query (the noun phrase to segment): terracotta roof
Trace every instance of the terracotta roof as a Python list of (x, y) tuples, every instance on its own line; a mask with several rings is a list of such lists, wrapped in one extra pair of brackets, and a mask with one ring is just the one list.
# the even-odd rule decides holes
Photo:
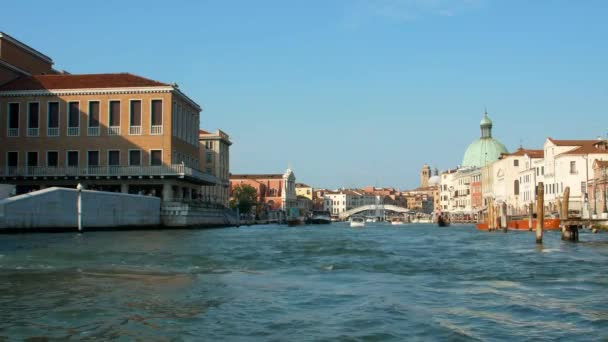
[(581, 146), (572, 150), (559, 154), (559, 156), (564, 155), (574, 155), (595, 154), (599, 154), (601, 153), (608, 154), (608, 150), (604, 149), (604, 150), (600, 149), (598, 145), (607, 144), (607, 142), (602, 140), (589, 140), (584, 142)]
[(311, 187), (303, 183), (296, 183), (295, 186), (298, 187), (305, 188), (309, 188)]
[(608, 168), (608, 160), (597, 160), (596, 158), (595, 162), (599, 168)]
[(532, 158), (543, 158), (544, 156), (544, 150), (540, 149), (541, 150), (530, 149), (526, 149), (521, 147), (512, 153), (503, 154), (503, 156), (522, 156), (527, 155), (531, 157)]
[(241, 174), (239, 175), (230, 175), (230, 179), (250, 179), (254, 180), (273, 179), (282, 179), (284, 175), (280, 174)]
[(210, 132), (203, 130), (199, 129), (199, 134), (212, 134)]
[(73, 75), (69, 74), (49, 75), (37, 75), (21, 77), (4, 85), (0, 86), (0, 91), (16, 91), (39, 90), (76, 89), (122, 88), (147, 87), (154, 87), (171, 86), (169, 84), (156, 81), (139, 76), (127, 73), (115, 73), (113, 74), (89, 74)]
[(596, 140), (556, 140), (549, 137), (548, 139), (554, 144), (557, 146), (581, 146), (590, 143), (592, 144), (598, 141)]

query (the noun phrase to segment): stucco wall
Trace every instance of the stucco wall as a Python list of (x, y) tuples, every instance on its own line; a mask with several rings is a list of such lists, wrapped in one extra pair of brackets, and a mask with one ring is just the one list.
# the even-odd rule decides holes
[[(29, 229), (52, 228), (77, 228), (77, 190), (61, 188), (50, 188), (43, 190), (6, 199), (0, 201), (0, 229)], [(89, 191), (82, 191), (83, 213), (83, 229), (97, 227), (150, 226), (160, 225), (160, 198), (107, 192)]]

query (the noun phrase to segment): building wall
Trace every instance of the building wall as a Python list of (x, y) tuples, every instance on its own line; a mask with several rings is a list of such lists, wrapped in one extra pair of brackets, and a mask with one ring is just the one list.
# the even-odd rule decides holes
[(52, 73), (52, 61), (46, 60), (22, 47), (17, 45), (10, 41), (5, 37), (0, 37), (0, 58), (10, 64), (11, 64), (32, 74), (39, 74)]
[(7, 83), (21, 76), (21, 74), (7, 67), (0, 64), (0, 85)]
[[(87, 151), (96, 150), (100, 152), (100, 166), (107, 165), (107, 151), (112, 150), (120, 150), (120, 165), (128, 166), (128, 151), (134, 149), (142, 150), (142, 165), (149, 165), (150, 150), (162, 150), (162, 162), (167, 165), (172, 163), (173, 154), (177, 152), (186, 157), (187, 166), (198, 168), (198, 141), (195, 146), (172, 136), (172, 95), (168, 93), (142, 94), (133, 93), (131, 94), (109, 94), (87, 95), (8, 97), (0, 97), (0, 136), (4, 141), (0, 150), (0, 169), (6, 167), (6, 152), (11, 151), (19, 151), (19, 167), (26, 167), (26, 151), (38, 151), (38, 166), (46, 166), (46, 151), (59, 151), (59, 166), (66, 166), (66, 151), (71, 150), (79, 150), (79, 165), (87, 166)], [(150, 135), (151, 126), (150, 109), (152, 99), (161, 99), (163, 103), (163, 135)], [(100, 136), (87, 136), (89, 101), (100, 101)], [(73, 101), (80, 102), (80, 136), (67, 136), (68, 120), (68, 103)], [(130, 135), (130, 100), (142, 100), (142, 128), (141, 135)], [(48, 102), (60, 102), (59, 137), (47, 136)], [(109, 114), (109, 100), (119, 100), (121, 109), (120, 128), (120, 135), (108, 136)], [(28, 102), (40, 102), (39, 125), (39, 137), (28, 137)], [(18, 137), (8, 137), (8, 103), (20, 102), (19, 129)]]
[(227, 134), (219, 130), (214, 134), (199, 134), (199, 159), (200, 169), (204, 172), (209, 173), (217, 177), (219, 181), (218, 184), (211, 186), (204, 186), (201, 188), (203, 197), (208, 197), (213, 201), (224, 206), (228, 206), (229, 196), (229, 152), (231, 143)]

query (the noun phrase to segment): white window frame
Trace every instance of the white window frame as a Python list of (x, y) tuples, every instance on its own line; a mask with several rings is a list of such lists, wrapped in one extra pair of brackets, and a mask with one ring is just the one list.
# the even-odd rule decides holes
[[(38, 101), (28, 101), (27, 104), (27, 114), (26, 112), (27, 117), (27, 121), (26, 136), (31, 137), (36, 137), (40, 136), (40, 107), (40, 102)], [(30, 128), (30, 104), (34, 104), (32, 103), (37, 103), (38, 105), (38, 128)], [(30, 133), (30, 130), (32, 130), (31, 132), (34, 132), (33, 129), (37, 130), (35, 135)]]
[[(140, 149), (129, 149), (128, 152), (128, 165), (131, 166), (143, 166), (143, 159), (142, 150)], [(140, 155), (139, 165), (132, 165), (131, 162), (131, 151), (139, 151)]]
[[(122, 101), (119, 99), (108, 99), (107, 103), (108, 103), (107, 109), (108, 117), (108, 123), (107, 127), (108, 131), (108, 136), (117, 136), (121, 135), (121, 126), (123, 122), (122, 117)], [(119, 117), (120, 125), (118, 126), (112, 126), (110, 125), (111, 115), (111, 103), (113, 102), (119, 102), (120, 113)]]
[[(47, 168), (50, 167), (59, 167), (59, 151), (57, 150), (47, 150), (45, 156), (45, 165)], [(49, 152), (52, 152), (57, 153), (57, 165), (55, 166), (50, 166), (49, 164), (49, 160), (48, 155), (49, 157)]]
[[(66, 120), (66, 136), (80, 136), (80, 130), (81, 124), (80, 119), (81, 105), (80, 100), (77, 100), (73, 101), (67, 101)], [(70, 127), (70, 104), (72, 104), (73, 103), (78, 103), (78, 126), (74, 127)], [(74, 129), (75, 133), (71, 134), (70, 129)]]
[(80, 155), (79, 150), (66, 150), (65, 159), (65, 167), (68, 168), (74, 167), (74, 166), (69, 166), (69, 153), (72, 152), (77, 152), (78, 156), (78, 165), (76, 166), (75, 167), (78, 168), (80, 167)]
[[(163, 135), (164, 131), (164, 99), (162, 98), (151, 98), (149, 101), (149, 109), (150, 107), (149, 113), (150, 131), (150, 135)], [(161, 125), (153, 125), (152, 122), (152, 117), (153, 109), (152, 105), (153, 101), (157, 101), (155, 100), (160, 100), (161, 102)], [(154, 131), (153, 127), (160, 127), (160, 132), (154, 133)]]
[[(21, 104), (22, 103), (13, 101), (14, 102), (8, 102), (7, 105), (7, 109), (6, 113), (7, 117), (6, 123), (7, 121), (7, 137), (10, 138), (14, 138), (19, 137), (19, 132), (21, 127), (20, 122), (21, 114), (20, 116), (21, 110)], [(16, 130), (16, 134), (11, 134), (10, 121), (10, 105), (12, 104), (17, 104), (19, 105), (18, 116), (18, 126)]]
[[(100, 136), (101, 124), (102, 123), (101, 116), (102, 112), (101, 109), (101, 105), (102, 101), (97, 99), (92, 99), (87, 101), (87, 136)], [(95, 126), (90, 126), (91, 102), (92, 103), (96, 101), (99, 105), (99, 111), (98, 126), (94, 127)]]
[[(47, 101), (47, 115), (46, 126), (47, 130), (46, 133), (46, 137), (59, 137), (60, 135), (61, 119), (61, 105), (60, 101)], [(58, 126), (56, 127), (49, 127), (50, 119), (50, 105), (53, 103), (57, 103), (58, 113)], [(49, 135), (49, 129), (56, 129), (58, 134), (54, 135)]]
[[(129, 106), (129, 135), (142, 135), (143, 131), (143, 125), (144, 101), (141, 99), (130, 99), (128, 100)], [(134, 102), (135, 101), (139, 101), (140, 103), (140, 119), (141, 121), (139, 126), (134, 126), (132, 123), (132, 102)], [(140, 128), (138, 129), (132, 130), (132, 128)]]
[[(162, 166), (164, 162), (164, 150), (162, 149), (149, 149), (149, 166)], [(153, 161), (152, 154), (153, 151), (161, 151), (161, 164), (159, 165), (152, 165), (152, 159)]]
[[(106, 165), (109, 167), (116, 167), (121, 166), (120, 159), (121, 159), (120, 152), (122, 150), (118, 149), (109, 149), (107, 150), (107, 154)], [(110, 153), (112, 152), (116, 152), (116, 150), (119, 154), (118, 165), (110, 165)]]

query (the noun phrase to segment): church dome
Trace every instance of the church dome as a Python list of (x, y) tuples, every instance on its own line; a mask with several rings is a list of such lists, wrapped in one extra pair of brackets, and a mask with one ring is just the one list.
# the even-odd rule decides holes
[(481, 133), (481, 137), (470, 144), (465, 152), (462, 164), (463, 167), (482, 167), (495, 161), (504, 153), (508, 153), (506, 147), (499, 141), (493, 138), (491, 134), (492, 122), (486, 112), (480, 123)]
[(439, 176), (438, 175), (434, 175), (429, 179), (428, 184), (430, 186), (438, 186), (440, 184), (441, 180)]

